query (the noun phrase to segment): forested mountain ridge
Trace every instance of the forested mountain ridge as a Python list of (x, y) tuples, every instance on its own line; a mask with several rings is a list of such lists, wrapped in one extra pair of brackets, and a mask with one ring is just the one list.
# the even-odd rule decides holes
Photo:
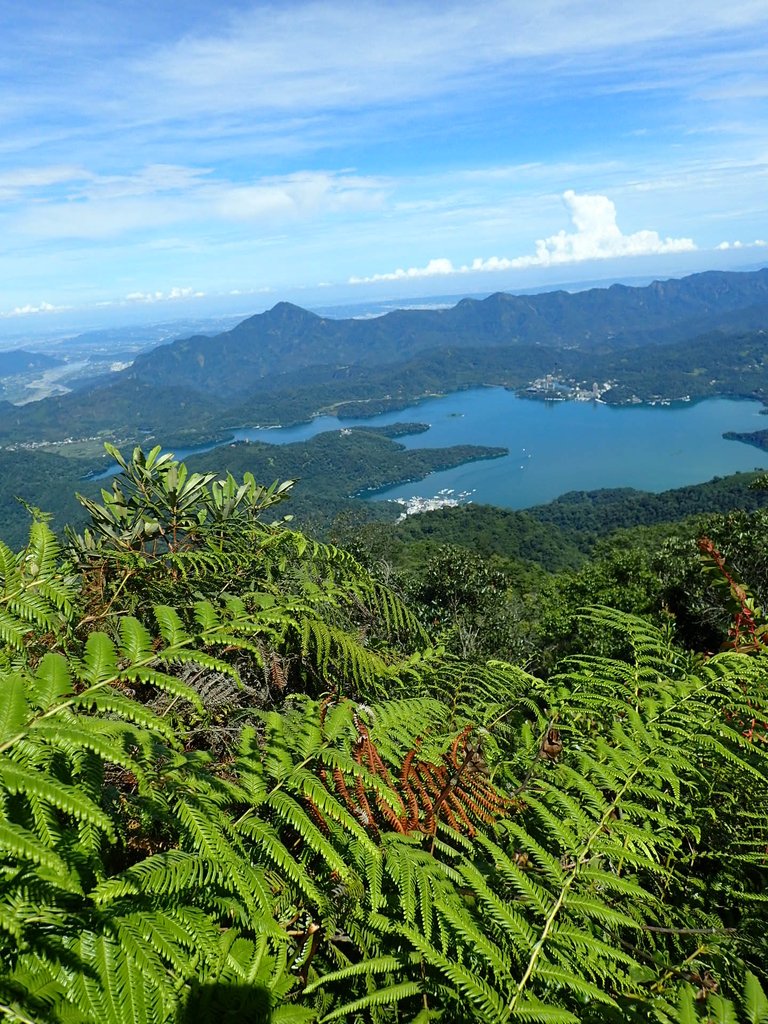
[[(372, 416), (385, 410), (402, 408), (424, 396), (486, 384), (522, 389), (533, 379), (547, 373), (584, 381), (615, 380), (614, 386), (603, 395), (603, 402), (623, 404), (636, 397), (642, 400), (733, 396), (763, 399), (768, 393), (768, 336), (763, 329), (744, 334), (722, 332), (654, 347), (652, 360), (644, 347), (605, 353), (590, 353), (540, 346), (453, 347), (425, 351), (402, 363), (376, 366), (353, 365), (346, 367), (315, 366), (257, 379), (246, 394), (222, 385), (219, 394), (173, 384), (164, 385), (150, 377), (114, 375), (109, 383), (17, 407), (0, 400), (0, 445), (74, 438), (94, 438), (97, 433), (129, 441), (155, 437), (172, 446), (189, 445), (224, 436), (240, 425), (301, 422), (324, 410), (343, 416)], [(92, 448), (97, 457), (101, 446), (97, 438)]]
[[(611, 544), (613, 535), (619, 535), (629, 544), (641, 542), (642, 528), (661, 528), (656, 535), (661, 540), (666, 533), (681, 532), (681, 524), (696, 517), (724, 515), (734, 511), (756, 512), (768, 507), (768, 492), (752, 486), (763, 474), (756, 472), (735, 474), (704, 483), (653, 493), (624, 488), (570, 492), (546, 504), (518, 510), (474, 503), (424, 512), (395, 524), (379, 523), (366, 527), (368, 542), (381, 557), (413, 564), (416, 558), (425, 558), (441, 547), (463, 548), (484, 558), (497, 557), (533, 564), (552, 572), (578, 567), (594, 556), (596, 550)], [(638, 531), (634, 539), (622, 531)]]
[(250, 318), (228, 332), (212, 337), (195, 337), (171, 343), (139, 356), (127, 375), (218, 393), (224, 386), (233, 392), (245, 391), (263, 376), (320, 365), (373, 365), (402, 362), (422, 352), (451, 345), (463, 348), (540, 345), (589, 351), (608, 346), (612, 349), (679, 340), (718, 326), (737, 310), (742, 310), (741, 325), (752, 327), (764, 326), (768, 309), (768, 269), (747, 273), (708, 272), (637, 288), (619, 285), (573, 293), (559, 291), (525, 296), (497, 293), (484, 300), (464, 299), (453, 308), (437, 310), (398, 310), (373, 319), (335, 320), (321, 317), (285, 302)]
[(331, 320), (283, 302), (222, 334), (177, 341), (138, 356), (133, 366), (71, 393), (16, 407), (0, 401), (0, 444), (89, 438), (96, 454), (102, 437), (134, 442), (157, 438), (170, 445), (199, 443), (243, 425), (298, 422), (323, 411), (370, 416), (386, 408), (402, 408), (424, 396), (487, 383), (520, 389), (539, 376), (552, 373), (579, 380), (616, 381), (605, 401), (726, 395), (765, 396), (768, 269), (749, 273), (712, 272), (637, 288), (617, 285), (575, 294), (559, 292), (525, 296), (498, 294), (483, 300), (466, 299), (447, 310), (400, 310), (369, 320)]
[[(710, 273), (634, 288), (619, 285), (573, 294), (562, 292), (527, 296), (495, 295), (485, 300), (464, 300), (449, 310), (400, 310), (372, 320), (330, 320), (284, 302), (224, 333), (164, 345), (144, 355), (129, 369), (77, 392), (19, 406), (0, 401), (0, 446), (17, 449), (56, 441), (56, 454), (94, 456), (91, 463), (74, 460), (69, 470), (56, 460), (50, 463), (53, 480), (71, 479), (70, 485), (48, 499), (36, 481), (26, 495), (44, 506), (76, 513), (69, 498), (78, 478), (99, 464), (104, 438), (126, 443), (159, 439), (172, 448), (225, 439), (229, 430), (247, 423), (297, 422), (323, 409), (344, 416), (366, 416), (405, 405), (421, 396), (491, 382), (518, 390), (545, 372), (585, 380), (616, 380), (602, 398), (608, 403), (688, 396), (693, 399), (725, 394), (763, 398), (768, 394), (768, 345), (765, 330), (737, 331), (735, 326), (763, 320), (763, 306), (754, 303), (765, 293), (768, 270), (742, 274)], [(651, 360), (645, 347), (590, 350), (567, 346), (519, 343), (507, 328), (532, 316), (540, 326), (547, 317), (558, 338), (583, 327), (590, 309), (608, 308), (615, 328), (620, 309), (646, 309), (653, 323), (671, 323), (664, 336), (705, 323), (690, 313), (750, 301), (754, 304), (719, 313), (732, 329), (662, 344), (658, 335)], [(25, 495), (18, 458), (6, 451), (7, 472), (0, 484), (0, 500), (8, 511), (11, 535), (18, 540), (24, 527), (24, 513), (12, 500), (15, 494)], [(326, 508), (340, 510), (353, 491), (413, 476), (376, 455), (376, 470), (366, 482), (359, 474), (354, 488), (331, 495), (323, 486)], [(362, 354), (369, 362), (301, 366), (301, 359), (321, 360), (335, 354), (322, 348), (323, 332), (340, 347)], [(288, 368), (259, 376), (275, 352)], [(316, 468), (332, 460), (310, 454), (308, 477), (317, 481)], [(636, 339), (652, 328), (640, 316), (631, 322)], [(154, 361), (171, 359), (166, 383)], [(612, 333), (603, 324), (588, 331), (592, 338)], [(44, 460), (37, 459), (32, 474), (42, 480)], [(264, 351), (252, 345), (255, 336), (264, 336)], [(444, 344), (457, 324), (460, 331), (448, 347)], [(209, 379), (206, 391), (198, 389), (200, 376)], [(378, 470), (387, 462), (394, 471), (388, 476)], [(396, 362), (374, 362), (386, 357), (387, 348)], [(197, 383), (182, 383), (190, 373)], [(74, 437), (76, 445), (60, 443)]]

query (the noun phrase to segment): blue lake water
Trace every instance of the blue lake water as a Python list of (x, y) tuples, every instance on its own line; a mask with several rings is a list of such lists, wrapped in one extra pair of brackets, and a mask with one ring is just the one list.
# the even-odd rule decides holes
[[(520, 398), (501, 388), (478, 388), (428, 400), (408, 408), (367, 419), (338, 420), (327, 416), (291, 427), (242, 429), (233, 438), (281, 444), (302, 441), (322, 431), (352, 426), (379, 426), (407, 420), (431, 424), (428, 432), (397, 439), (409, 449), (467, 444), (508, 447), (508, 457), (468, 464), (429, 476), (424, 481), (398, 486), (376, 494), (376, 499), (431, 497), (441, 490), (472, 491), (472, 501), (517, 509), (545, 502), (567, 491), (623, 486), (656, 492), (710, 479), (715, 476), (768, 465), (768, 455), (753, 447), (721, 438), (724, 431), (749, 431), (768, 428), (768, 417), (760, 415), (761, 403), (721, 399), (671, 406), (614, 407), (592, 402), (544, 402)], [(179, 458), (191, 452), (178, 450)]]

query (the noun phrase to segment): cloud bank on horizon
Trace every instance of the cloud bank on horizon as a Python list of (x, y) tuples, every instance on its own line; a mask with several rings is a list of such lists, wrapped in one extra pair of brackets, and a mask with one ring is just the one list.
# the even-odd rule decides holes
[[(214, 296), (345, 297), (457, 274), (474, 289), (527, 286), (568, 265), (572, 280), (598, 260), (608, 276), (627, 274), (644, 259), (657, 272), (737, 265), (740, 254), (758, 258), (768, 236), (768, 99), (763, 72), (768, 58), (768, 8), (763, 0), (700, 0), (692, 18), (689, 0), (648, 0), (640, 7), (599, 0), (489, 0), (478, 10), (459, 0), (298, 0), (282, 6), (267, 0), (187, 0), (182, 15), (170, 5), (96, 0), (42, 0), (1, 9), (0, 91), (0, 318), (53, 317), (60, 310), (103, 309), (106, 316), (145, 306), (203, 304)], [(573, 224), (563, 228), (563, 201)]]
[(641, 230), (628, 235), (622, 233), (617, 223), (615, 204), (605, 195), (578, 195), (572, 190), (567, 190), (562, 196), (576, 230), (570, 233), (562, 230), (555, 235), (536, 241), (534, 254), (511, 258), (503, 257), (474, 258), (471, 263), (455, 267), (448, 258), (432, 258), (424, 267), (400, 268), (392, 272), (375, 274), (365, 278), (350, 277), (349, 284), (358, 284), (437, 276), (510, 270), (534, 267), (543, 267), (597, 260), (616, 259), (627, 256), (656, 255), (696, 251), (697, 247), (691, 238), (662, 238), (653, 230)]

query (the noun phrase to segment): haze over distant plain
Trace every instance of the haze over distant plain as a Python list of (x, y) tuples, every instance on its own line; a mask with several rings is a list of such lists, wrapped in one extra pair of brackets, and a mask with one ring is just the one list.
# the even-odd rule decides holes
[(491, 0), (475, 8), (458, 2), (315, 2), (187, 4), (42, 0), (34, 5), (4, 5), (0, 24), (0, 331), (31, 331), (64, 320), (116, 323), (149, 313), (157, 320), (227, 308), (254, 312), (287, 297), (304, 304), (365, 301), (378, 297), (511, 290), (558, 281), (648, 275), (671, 276), (699, 269), (761, 263), (768, 259), (768, 78), (768, 9), (763, 1), (651, 0), (642, 5), (558, 0)]

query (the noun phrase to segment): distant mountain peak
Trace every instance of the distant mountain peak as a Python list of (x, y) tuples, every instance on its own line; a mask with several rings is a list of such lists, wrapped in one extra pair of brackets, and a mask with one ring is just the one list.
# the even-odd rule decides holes
[(274, 318), (304, 320), (317, 320), (322, 319), (314, 313), (288, 301), (281, 301), (263, 314), (262, 315), (271, 319)]
[(234, 336), (260, 329), (274, 330), (276, 328), (292, 328), (307, 327), (323, 322), (321, 317), (295, 304), (286, 301), (282, 301), (265, 311), (254, 315), (241, 322), (228, 333)]

